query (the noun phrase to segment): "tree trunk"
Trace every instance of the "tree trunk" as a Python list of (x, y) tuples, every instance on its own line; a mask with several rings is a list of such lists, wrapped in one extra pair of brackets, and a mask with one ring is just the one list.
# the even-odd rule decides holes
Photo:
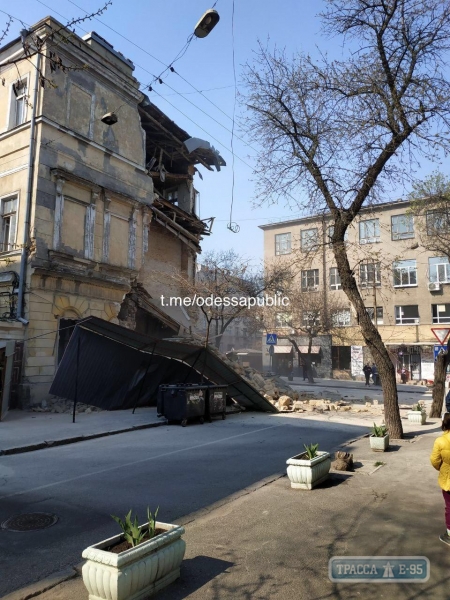
[(440, 418), (442, 413), (443, 404), (445, 393), (445, 382), (447, 366), (450, 358), (448, 352), (439, 354), (435, 362), (434, 376), (433, 399), (431, 407), (430, 418)]
[(342, 232), (342, 241), (333, 242), (333, 250), (342, 284), (342, 288), (355, 309), (359, 319), (360, 328), (364, 339), (371, 352), (380, 376), (383, 394), (385, 421), (391, 439), (403, 439), (403, 429), (399, 411), (395, 369), (388, 352), (377, 329), (368, 314), (354, 278), (353, 271), (350, 266), (343, 240), (344, 232)]

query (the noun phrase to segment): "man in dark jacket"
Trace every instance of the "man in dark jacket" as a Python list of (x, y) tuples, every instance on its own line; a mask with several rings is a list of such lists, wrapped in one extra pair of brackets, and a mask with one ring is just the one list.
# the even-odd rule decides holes
[(372, 369), (369, 364), (367, 364), (363, 367), (363, 371), (365, 376), (365, 384), (366, 386), (370, 386), (370, 377), (372, 373)]

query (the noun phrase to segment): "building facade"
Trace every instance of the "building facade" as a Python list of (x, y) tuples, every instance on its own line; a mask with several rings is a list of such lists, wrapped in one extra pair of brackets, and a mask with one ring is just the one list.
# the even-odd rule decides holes
[(210, 234), (210, 225), (196, 216), (195, 163), (211, 169), (224, 161), (213, 151), (201, 149), (190, 152), (183, 143), (191, 137), (168, 118), (140, 91), (133, 64), (95, 32), (80, 38), (49, 16), (38, 23), (21, 39), (17, 39), (0, 49), (0, 198), (0, 360), (3, 415), (9, 407), (34, 405), (47, 397), (52, 378), (76, 322), (92, 315), (163, 338), (189, 330), (192, 324), (187, 313), (163, 310), (158, 300), (161, 294), (177, 291), (173, 272), (194, 277), (196, 260), (202, 236)]
[[(434, 376), (434, 353), (437, 340), (431, 329), (450, 327), (450, 266), (447, 256), (439, 256), (425, 249), (422, 242), (427, 233), (426, 220), (430, 215), (416, 217), (412, 215), (409, 201), (396, 201), (365, 208), (348, 230), (346, 241), (349, 260), (366, 307), (390, 353), (400, 381), (401, 370), (405, 370), (408, 380), (432, 380)], [(320, 215), (261, 226), (264, 231), (264, 256), (266, 264), (279, 260), (294, 261), (300, 266), (297, 282), (297, 293), (308, 291), (323, 291), (326, 303), (332, 304), (334, 298), (341, 297), (341, 302), (348, 305), (339, 312), (339, 334), (331, 336), (331, 369), (344, 370), (359, 378), (363, 364), (372, 360), (359, 329), (356, 316), (342, 289), (330, 242), (332, 227), (330, 215)], [(316, 357), (320, 364), (322, 354), (321, 350)], [(270, 364), (266, 351), (265, 365)], [(285, 336), (287, 332), (280, 328), (280, 334)]]

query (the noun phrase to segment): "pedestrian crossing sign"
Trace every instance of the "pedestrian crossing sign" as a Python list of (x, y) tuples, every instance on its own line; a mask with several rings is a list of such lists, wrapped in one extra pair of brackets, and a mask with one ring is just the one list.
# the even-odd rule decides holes
[(272, 333), (270, 334), (266, 334), (266, 345), (277, 345), (277, 334)]

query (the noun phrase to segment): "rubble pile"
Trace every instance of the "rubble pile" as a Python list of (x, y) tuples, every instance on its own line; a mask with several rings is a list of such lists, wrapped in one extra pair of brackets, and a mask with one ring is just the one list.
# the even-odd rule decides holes
[[(71, 414), (73, 411), (73, 402), (62, 398), (53, 397), (42, 401), (40, 405), (31, 407), (32, 412), (61, 413)], [(82, 403), (77, 403), (76, 410), (76, 414), (82, 413), (101, 412), (102, 409)]]

